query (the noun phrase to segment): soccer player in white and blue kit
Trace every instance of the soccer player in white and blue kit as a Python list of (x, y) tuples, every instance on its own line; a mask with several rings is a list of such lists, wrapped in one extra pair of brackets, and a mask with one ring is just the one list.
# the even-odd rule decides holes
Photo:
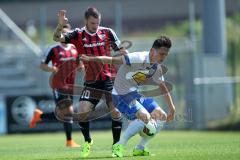
[[(123, 153), (124, 147), (130, 138), (136, 134), (141, 132), (144, 128), (148, 130), (148, 136), (143, 136), (140, 142), (136, 146), (133, 151), (133, 156), (143, 156), (150, 155), (150, 152), (145, 148), (149, 141), (157, 132), (159, 132), (165, 122), (173, 120), (175, 111), (175, 107), (172, 100), (171, 96), (164, 82), (163, 73), (163, 68), (161, 64), (167, 56), (171, 47), (171, 40), (165, 36), (161, 36), (160, 38), (155, 40), (149, 52), (135, 52), (120, 56), (116, 57), (100, 56), (96, 56), (92, 57), (83, 55), (80, 60), (87, 61), (93, 61), (105, 63), (110, 64), (121, 64), (116, 76), (112, 93), (113, 103), (124, 116), (131, 121), (128, 126), (124, 133), (121, 137), (119, 142), (113, 145), (113, 152), (115, 157), (123, 157)], [(139, 86), (151, 83), (159, 86), (159, 90), (163, 90), (164, 94), (164, 98), (168, 106), (168, 114), (165, 113), (161, 108), (154, 100), (153, 98), (148, 97), (144, 97), (139, 91)]]

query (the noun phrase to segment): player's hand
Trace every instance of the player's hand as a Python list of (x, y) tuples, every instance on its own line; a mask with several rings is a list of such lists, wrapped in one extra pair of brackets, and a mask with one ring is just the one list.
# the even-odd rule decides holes
[(87, 61), (86, 62), (90, 61), (90, 57), (86, 55), (81, 55), (79, 59), (83, 61)]
[(59, 70), (55, 65), (54, 67), (53, 65), (52, 70), (53, 73), (57, 73)]
[(59, 25), (63, 26), (67, 24), (68, 22), (68, 18), (66, 18), (66, 10), (60, 10), (58, 13), (58, 21)]
[(123, 55), (128, 54), (127, 50), (123, 47), (121, 47), (119, 51), (120, 54)]
[(169, 107), (169, 110), (167, 116), (167, 122), (168, 122), (174, 119), (175, 110), (175, 106), (171, 106), (173, 107)]
[[(80, 72), (85, 70), (85, 66), (83, 64), (79, 64), (78, 68), (77, 66), (77, 71), (79, 71)], [(82, 62), (82, 61), (81, 60), (81, 62)]]

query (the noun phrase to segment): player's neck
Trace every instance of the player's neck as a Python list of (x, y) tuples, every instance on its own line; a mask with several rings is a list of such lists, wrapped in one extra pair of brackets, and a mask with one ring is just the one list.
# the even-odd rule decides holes
[(66, 43), (61, 43), (61, 45), (63, 48), (67, 48), (68, 46), (68, 44)]
[(99, 26), (96, 31), (93, 32), (89, 30), (87, 26), (85, 26), (85, 28), (86, 32), (90, 35), (95, 35), (98, 31), (98, 30)]

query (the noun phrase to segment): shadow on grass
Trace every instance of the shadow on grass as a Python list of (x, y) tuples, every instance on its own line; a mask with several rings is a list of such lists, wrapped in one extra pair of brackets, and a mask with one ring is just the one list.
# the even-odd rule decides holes
[[(48, 159), (50, 158), (46, 159), (36, 159), (39, 160), (73, 160), (86, 159), (90, 160), (91, 159), (116, 159), (116, 157), (104, 156), (98, 156), (96, 157), (90, 157), (82, 158), (78, 157), (72, 158), (65, 158), (67, 157), (61, 158), (54, 158), (50, 159), (52, 158)], [(118, 158), (117, 156), (117, 159), (123, 159), (132, 157), (134, 156), (129, 156), (131, 155), (127, 156), (122, 157), (124, 158)]]

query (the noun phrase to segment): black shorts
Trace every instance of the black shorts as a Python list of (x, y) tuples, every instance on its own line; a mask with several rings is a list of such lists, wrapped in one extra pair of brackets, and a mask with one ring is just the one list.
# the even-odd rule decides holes
[(58, 90), (53, 90), (54, 101), (55, 101), (56, 106), (62, 105), (63, 103), (67, 106), (69, 106), (73, 104), (73, 94), (71, 93), (66, 92)]
[(79, 101), (87, 101), (91, 102), (94, 106), (96, 106), (104, 94), (106, 99), (107, 104), (112, 101), (112, 97), (111, 94), (113, 87), (113, 80), (109, 79), (108, 79), (104, 81), (96, 81), (92, 83), (84, 83), (84, 87), (85, 86), (81, 94)]

